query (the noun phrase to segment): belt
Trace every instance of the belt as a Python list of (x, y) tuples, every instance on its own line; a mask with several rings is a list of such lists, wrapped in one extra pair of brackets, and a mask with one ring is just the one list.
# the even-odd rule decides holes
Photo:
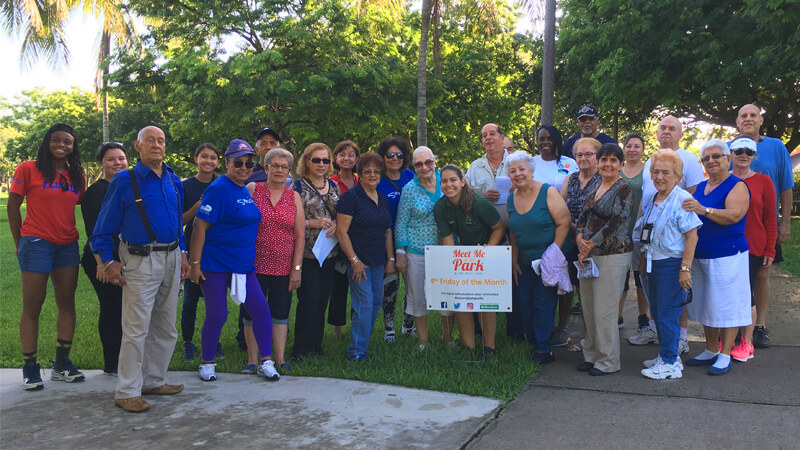
[(129, 249), (139, 250), (143, 250), (148, 247), (152, 251), (171, 251), (176, 249), (179, 245), (179, 241), (175, 241), (171, 243), (167, 244), (138, 244), (132, 243), (128, 241), (123, 238), (121, 241), (124, 242)]

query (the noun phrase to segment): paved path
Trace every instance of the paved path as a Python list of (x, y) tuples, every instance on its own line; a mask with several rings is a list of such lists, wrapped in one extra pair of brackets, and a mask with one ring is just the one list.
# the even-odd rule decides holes
[[(771, 330), (773, 347), (755, 350), (755, 358), (747, 363), (736, 363), (728, 375), (717, 377), (707, 375), (704, 368), (686, 367), (682, 379), (658, 381), (647, 379), (640, 374), (642, 361), (658, 355), (658, 345), (632, 346), (622, 341), (622, 372), (604, 377), (591, 377), (574, 369), (583, 360), (580, 352), (557, 351), (555, 363), (546, 366), (500, 414), (467, 445), (471, 449), (514, 448), (683, 448), (779, 448), (800, 449), (800, 279), (780, 270), (774, 270), (772, 276), (772, 294), (767, 326)], [(626, 303), (624, 317), (627, 325), (621, 332), (622, 337), (634, 334), (637, 314), (635, 299), (631, 296)], [(694, 323), (690, 330), (690, 356), (703, 350), (702, 328)], [(583, 332), (581, 320), (576, 320), (570, 327), (576, 341)]]

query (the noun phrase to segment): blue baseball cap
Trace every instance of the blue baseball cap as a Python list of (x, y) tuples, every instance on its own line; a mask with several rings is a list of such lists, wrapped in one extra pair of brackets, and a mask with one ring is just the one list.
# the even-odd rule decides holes
[(225, 158), (237, 158), (246, 155), (255, 155), (256, 153), (248, 142), (244, 140), (240, 139), (235, 139), (230, 142), (225, 153)]

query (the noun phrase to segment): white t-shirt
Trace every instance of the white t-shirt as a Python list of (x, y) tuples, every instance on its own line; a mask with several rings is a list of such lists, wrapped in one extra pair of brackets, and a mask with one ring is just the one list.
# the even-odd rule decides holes
[(535, 170), (532, 178), (536, 181), (549, 184), (555, 187), (559, 192), (564, 181), (569, 175), (578, 171), (577, 162), (573, 159), (562, 155), (559, 162), (555, 160), (547, 161), (543, 160), (541, 156), (538, 155), (534, 157), (535, 165)]
[[(683, 166), (683, 176), (678, 186), (685, 190), (696, 185), (705, 180), (704, 171), (696, 155), (684, 149), (680, 148), (675, 151), (682, 160)], [(650, 171), (651, 160), (649, 159), (644, 165), (643, 174), (643, 186), (642, 205), (646, 202), (651, 201), (652, 197), (657, 191), (652, 181)]]

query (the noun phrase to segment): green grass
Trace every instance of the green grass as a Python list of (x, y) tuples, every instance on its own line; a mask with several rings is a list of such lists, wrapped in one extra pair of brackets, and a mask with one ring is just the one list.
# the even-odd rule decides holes
[(777, 265), (797, 276), (800, 276), (800, 218), (793, 217), (791, 221), (791, 232), (789, 240), (782, 247), (784, 262)]
[[(348, 344), (349, 326), (344, 328), (345, 338), (335, 339), (331, 325), (326, 327), (323, 345), (325, 356), (308, 358), (301, 361), (289, 361), (293, 368), (292, 375), (340, 378), (491, 397), (507, 401), (513, 399), (537, 369), (530, 361), (530, 347), (526, 344), (509, 340), (505, 336), (505, 320), (498, 319), (497, 340), (498, 355), (486, 363), (460, 346), (450, 347), (441, 343), (441, 327), (438, 313), (432, 312), (429, 316), (431, 343), (424, 351), (419, 351), (416, 338), (399, 336), (394, 344), (384, 344), (382, 318), (378, 320), (370, 345), (370, 361), (363, 363), (351, 363), (345, 359), (345, 350)], [(7, 199), (4, 195), (0, 200), (0, 313), (0, 367), (21, 367), (22, 359), (19, 346), (18, 323), (21, 312), (21, 280), (5, 212)], [(71, 356), (77, 367), (84, 369), (102, 369), (102, 349), (97, 331), (98, 303), (96, 295), (81, 268), (76, 296), (77, 326)], [(229, 319), (222, 333), (221, 340), (227, 359), (218, 363), (217, 370), (221, 372), (237, 372), (246, 363), (246, 354), (238, 349), (235, 339), (238, 310), (229, 301)], [(56, 339), (55, 323), (56, 309), (51, 287), (40, 317), (38, 360), (45, 363), (54, 356)], [(179, 337), (170, 366), (171, 370), (197, 370), (198, 361), (188, 362), (183, 358), (182, 341)], [(194, 342), (199, 345), (199, 330), (204, 318), (204, 304), (200, 301)], [(81, 250), (85, 241), (81, 213), (76, 211), (77, 226), (81, 236)], [(291, 324), (287, 349), (291, 350), (294, 332)], [(399, 301), (396, 323), (400, 323), (402, 306)], [(294, 318), (296, 302), (295, 298), (290, 318)], [(180, 334), (180, 306), (177, 326)], [(402, 284), (400, 298), (403, 294)]]

